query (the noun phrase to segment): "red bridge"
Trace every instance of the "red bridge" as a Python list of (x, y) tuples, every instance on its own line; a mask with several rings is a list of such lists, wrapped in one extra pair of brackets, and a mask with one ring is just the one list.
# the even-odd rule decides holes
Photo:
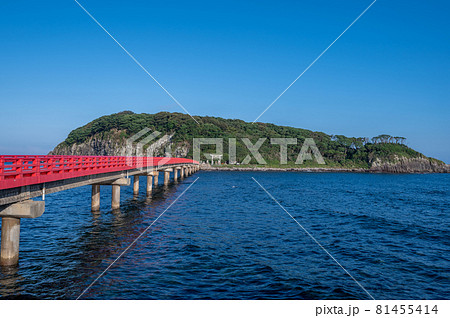
[(94, 175), (103, 173), (132, 170), (138, 168), (157, 167), (179, 165), (199, 164), (193, 160), (182, 158), (150, 157), (127, 157), (105, 156), (6, 156), (4, 155), (0, 157), (0, 190), (17, 187), (54, 181), (84, 176)]
[[(86, 185), (92, 185), (92, 194), (91, 207), (92, 211), (100, 211), (100, 185), (112, 186), (112, 192), (111, 209), (120, 209), (120, 187), (130, 185), (130, 177), (134, 175), (133, 184), (133, 192), (136, 196), (139, 191), (139, 176), (146, 176), (146, 194), (150, 197), (153, 186), (158, 186), (159, 173), (164, 172), (164, 186), (168, 186), (172, 181), (177, 182), (179, 178), (184, 178), (199, 170), (199, 163), (190, 159), (180, 158), (153, 157), (82, 156), (0, 156), (0, 215), (2, 219), (0, 265), (14, 265), (18, 263), (19, 255), (20, 218), (33, 218), (41, 216), (45, 209), (45, 195), (56, 192)], [(43, 201), (31, 201), (36, 197), (42, 197)]]

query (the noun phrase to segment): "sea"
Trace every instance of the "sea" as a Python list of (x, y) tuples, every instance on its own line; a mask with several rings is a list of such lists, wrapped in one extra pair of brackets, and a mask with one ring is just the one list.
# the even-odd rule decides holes
[(92, 213), (90, 207), (91, 188), (87, 186), (46, 195), (46, 212), (39, 219), (21, 219), (20, 261), (18, 266), (0, 268), (0, 299), (322, 299), (450, 299), (450, 174), (400, 174), (222, 171), (200, 171), (165, 188), (162, 184), (148, 198), (145, 193), (145, 178), (141, 177), (140, 196), (133, 196), (131, 186), (121, 188), (121, 210), (111, 211), (111, 187), (101, 186), (101, 212)]

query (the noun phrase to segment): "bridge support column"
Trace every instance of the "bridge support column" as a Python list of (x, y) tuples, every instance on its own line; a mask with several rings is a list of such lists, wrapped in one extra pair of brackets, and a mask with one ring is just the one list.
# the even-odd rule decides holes
[(100, 183), (93, 185), (96, 186), (105, 185), (112, 186), (112, 192), (111, 207), (113, 210), (121, 208), (120, 207), (120, 186), (129, 186), (130, 184), (130, 179), (128, 178), (122, 178), (114, 180)]
[(112, 196), (111, 207), (113, 210), (121, 208), (120, 207), (120, 186), (118, 185), (112, 185)]
[(158, 185), (159, 170), (158, 172), (156, 169), (154, 176), (154, 186), (157, 187)]
[(174, 175), (174, 182), (177, 182), (178, 180), (178, 172), (180, 168), (178, 167), (177, 167), (173, 169)]
[(0, 265), (7, 266), (16, 265), (19, 260), (20, 227), (20, 218), (35, 218), (40, 216), (44, 213), (45, 207), (45, 202), (41, 201), (36, 201), (28, 200), (5, 206), (0, 206), (0, 217), (2, 218), (1, 235), (0, 261)]
[(180, 167), (180, 179), (183, 179), (184, 177), (184, 167)]
[(171, 173), (172, 169), (165, 169), (164, 172), (164, 185), (167, 186), (170, 182), (170, 171)]
[(92, 185), (91, 205), (91, 210), (92, 212), (96, 212), (100, 210), (100, 185)]
[(139, 193), (139, 176), (137, 175), (135, 175), (133, 181), (133, 193), (134, 195), (138, 195)]
[(6, 217), (2, 217), (1, 238), (1, 253), (0, 264), (4, 266), (16, 265), (19, 260), (19, 253), (20, 231), (20, 218)]
[(147, 175), (147, 180), (146, 191), (146, 195), (149, 196), (151, 195), (152, 191), (153, 179), (153, 175), (149, 175), (151, 174)]

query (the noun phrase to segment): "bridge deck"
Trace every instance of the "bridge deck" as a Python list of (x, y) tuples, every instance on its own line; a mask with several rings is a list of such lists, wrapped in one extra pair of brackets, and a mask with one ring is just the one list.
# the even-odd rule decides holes
[(109, 156), (8, 156), (2, 155), (0, 158), (0, 190), (9, 189), (13, 188), (74, 178), (113, 172), (125, 171), (149, 167), (159, 167), (188, 164), (198, 164), (197, 162), (189, 159), (181, 158), (153, 157), (131, 157)]

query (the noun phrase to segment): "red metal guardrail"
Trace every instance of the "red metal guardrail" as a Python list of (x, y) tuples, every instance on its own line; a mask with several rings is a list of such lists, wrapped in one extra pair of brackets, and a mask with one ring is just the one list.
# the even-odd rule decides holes
[(110, 172), (124, 171), (138, 168), (153, 167), (164, 165), (183, 164), (189, 163), (194, 164), (198, 164), (198, 162), (190, 159), (182, 158), (152, 157), (130, 157), (108, 156), (16, 156), (0, 155), (0, 190), (29, 185), (66, 179), (83, 176), (92, 175)]

